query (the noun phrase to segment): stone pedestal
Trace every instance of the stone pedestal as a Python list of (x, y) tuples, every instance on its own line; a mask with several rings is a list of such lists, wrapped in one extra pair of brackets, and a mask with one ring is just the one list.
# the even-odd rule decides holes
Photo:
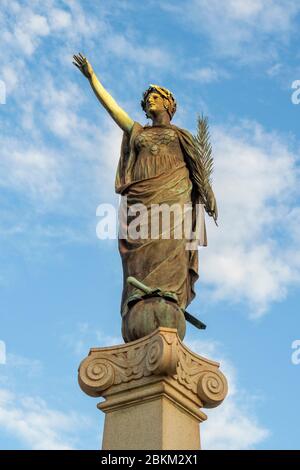
[(199, 424), (207, 418), (201, 408), (210, 408), (218, 406), (224, 399), (227, 393), (227, 382), (225, 377), (219, 370), (219, 364), (197, 355), (191, 351), (180, 341), (176, 329), (158, 328), (155, 332), (141, 339), (122, 345), (104, 348), (92, 348), (87, 358), (82, 361), (79, 368), (79, 384), (83, 391), (92, 397), (104, 397), (105, 401), (98, 404), (98, 408), (106, 414), (105, 419), (102, 448), (110, 450), (195, 450), (200, 449), (200, 437)]

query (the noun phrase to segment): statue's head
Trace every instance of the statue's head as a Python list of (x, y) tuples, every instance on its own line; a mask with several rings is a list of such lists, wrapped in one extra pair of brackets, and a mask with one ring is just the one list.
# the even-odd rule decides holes
[(151, 109), (154, 112), (165, 111), (167, 112), (171, 120), (176, 111), (176, 101), (172, 93), (166, 88), (151, 84), (147, 90), (143, 94), (143, 98), (141, 102), (142, 109), (145, 111), (147, 118), (152, 118)]

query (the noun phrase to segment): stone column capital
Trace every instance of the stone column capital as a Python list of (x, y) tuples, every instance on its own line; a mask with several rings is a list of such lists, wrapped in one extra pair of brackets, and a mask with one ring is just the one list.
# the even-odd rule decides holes
[[(218, 406), (225, 398), (228, 390), (226, 378), (219, 369), (219, 363), (207, 359), (192, 352), (182, 343), (177, 334), (177, 329), (159, 328), (146, 337), (129, 343), (105, 348), (92, 348), (87, 357), (80, 363), (78, 377), (81, 389), (87, 394), (94, 397), (102, 397), (115, 402), (117, 393), (119, 397), (126, 391), (128, 398), (132, 395), (133, 391), (139, 389), (139, 395), (148, 393), (150, 389), (158, 391), (157, 386), (153, 388), (153, 384), (164, 383), (164, 388), (160, 387), (161, 393), (172, 395), (171, 390), (186, 403), (191, 402), (191, 411), (196, 408), (212, 408)], [(202, 421), (207, 418), (202, 412), (198, 416)]]

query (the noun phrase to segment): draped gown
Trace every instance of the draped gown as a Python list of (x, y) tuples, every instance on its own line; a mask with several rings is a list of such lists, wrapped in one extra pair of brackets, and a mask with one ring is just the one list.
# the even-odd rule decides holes
[[(142, 127), (139, 123), (135, 123), (130, 134), (124, 133), (115, 184), (116, 192), (127, 197), (127, 207), (137, 204), (143, 204), (149, 213), (153, 204), (176, 204), (183, 208), (185, 204), (193, 207), (193, 229), (195, 229), (195, 195), (192, 170), (193, 154), (193, 145), (190, 133), (173, 125), (151, 126)], [(133, 286), (127, 284), (126, 280), (128, 276), (133, 276), (151, 288), (159, 288), (164, 291), (175, 293), (180, 307), (185, 308), (195, 296), (194, 284), (198, 277), (198, 249), (187, 250), (186, 246), (191, 237), (176, 239), (174, 235), (177, 222), (171, 218), (170, 239), (162, 239), (162, 227), (159, 228), (159, 236), (155, 238), (136, 239), (119, 237), (119, 251), (121, 256), (123, 269), (123, 291), (121, 305), (121, 313), (123, 317), (128, 311), (128, 300), (138, 292)], [(203, 222), (198, 229), (198, 244), (206, 245), (206, 231), (203, 217)], [(130, 218), (125, 219), (120, 216), (120, 224), (123, 230), (127, 228)]]

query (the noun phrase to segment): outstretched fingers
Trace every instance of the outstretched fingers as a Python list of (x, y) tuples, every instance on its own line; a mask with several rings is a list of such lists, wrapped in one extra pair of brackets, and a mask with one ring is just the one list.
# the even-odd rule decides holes
[(78, 55), (73, 55), (73, 57), (75, 60), (79, 65), (83, 65), (86, 64), (87, 60), (85, 56), (84, 56), (80, 53), (76, 54)]
[(78, 55), (73, 55), (74, 60), (80, 65), (82, 65), (83, 61)]
[(72, 61), (72, 62), (75, 66), (81, 70), (81, 67), (74, 61)]

